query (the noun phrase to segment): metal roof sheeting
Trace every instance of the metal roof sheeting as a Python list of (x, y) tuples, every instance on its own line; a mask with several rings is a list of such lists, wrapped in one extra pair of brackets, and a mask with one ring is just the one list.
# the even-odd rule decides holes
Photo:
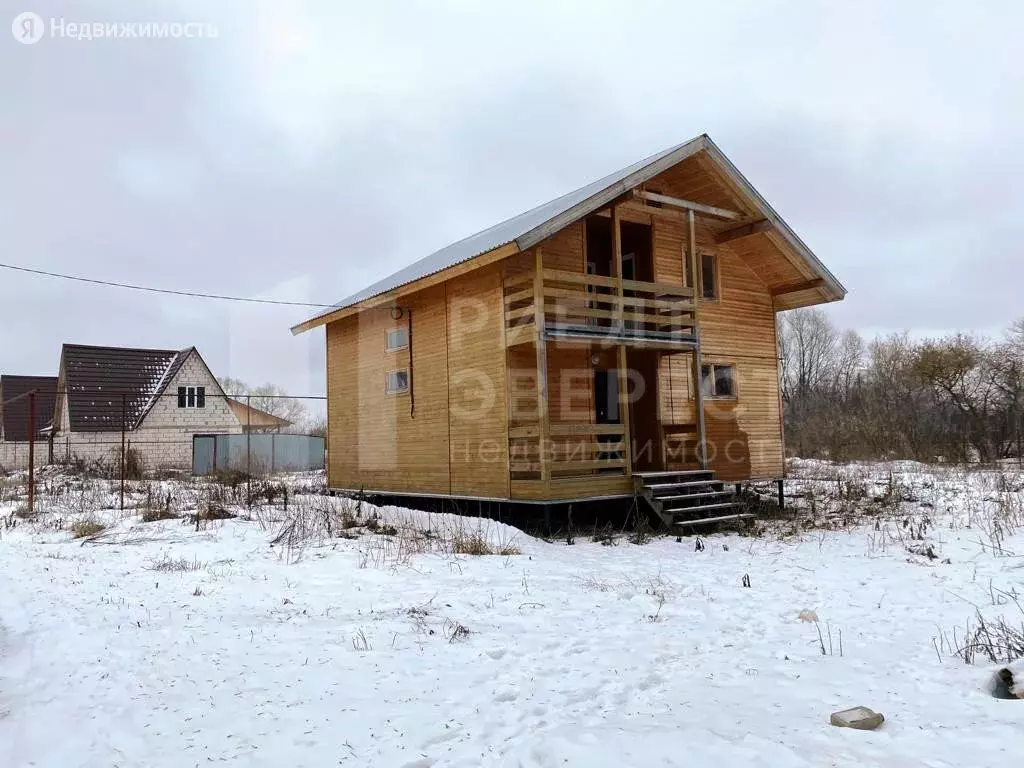
[(765, 214), (782, 227), (788, 238), (826, 279), (830, 280), (842, 294), (845, 290), (781, 219), (706, 135), (703, 135), (655, 154), (571, 192), (443, 248), (352, 295), (293, 328), (293, 334), (320, 325), (318, 321), (338, 311), (422, 279), (505, 245), (515, 242), (522, 251), (577, 220), (607, 205), (621, 195), (702, 150), (709, 150), (712, 157), (765, 208)]
[[(0, 416), (2, 416), (2, 439), (11, 442), (29, 440), (29, 411), (30, 401), (26, 394), (33, 390), (37, 391), (35, 402), (35, 429), (37, 434), (51, 423), (53, 419), (57, 388), (57, 377), (22, 376), (2, 375), (0, 379)], [(19, 399), (3, 404), (15, 398)]]
[(169, 372), (172, 368), (176, 370), (192, 350), (155, 350), (89, 346), (64, 344), (62, 351), (64, 382), (68, 404), (69, 430), (77, 432), (119, 431), (123, 426), (132, 430), (170, 379)]

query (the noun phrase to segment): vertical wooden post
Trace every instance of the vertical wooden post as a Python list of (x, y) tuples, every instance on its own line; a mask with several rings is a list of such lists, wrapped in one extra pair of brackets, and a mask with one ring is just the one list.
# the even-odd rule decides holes
[(632, 459), (633, 455), (631, 435), (629, 393), (629, 384), (627, 351), (625, 345), (619, 344), (617, 348), (617, 365), (618, 371), (617, 375), (618, 391), (619, 416), (623, 429), (623, 455), (625, 462), (624, 472), (627, 477), (632, 476)]
[(535, 344), (536, 351), (537, 403), (539, 431), (539, 449), (538, 458), (541, 469), (541, 479), (545, 484), (551, 479), (550, 458), (548, 454), (549, 438), (548, 372), (545, 333), (545, 302), (543, 272), (543, 256), (541, 247), (537, 246), (535, 250), (534, 301), (534, 316), (536, 337)]
[(36, 429), (35, 412), (35, 399), (36, 393), (33, 389), (28, 395), (29, 412), (28, 421), (29, 440), (28, 453), (28, 509), (31, 514), (34, 510), (35, 487), (34, 476), (35, 433)]
[(613, 252), (613, 262), (614, 276), (616, 280), (615, 315), (614, 324), (620, 332), (624, 329), (623, 276), (623, 261), (621, 235), (621, 223), (620, 210), (618, 206), (613, 205), (611, 209)]
[(704, 401), (702, 385), (702, 365), (699, 302), (702, 280), (698, 269), (699, 265), (697, 256), (695, 218), (693, 210), (687, 210), (688, 236), (688, 254), (693, 285), (693, 331), (696, 342), (692, 356), (692, 373), (694, 385), (695, 403), (699, 439), (697, 456), (702, 469), (707, 469), (707, 457)]

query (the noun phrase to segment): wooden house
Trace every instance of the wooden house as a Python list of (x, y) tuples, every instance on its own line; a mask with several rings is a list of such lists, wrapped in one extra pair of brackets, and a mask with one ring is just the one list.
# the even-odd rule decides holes
[(775, 315), (779, 311), (843, 299), (846, 290), (706, 135), (653, 156), (438, 251), (291, 329), (295, 334), (326, 325), (329, 483), (334, 489), (384, 494), (551, 504), (642, 495), (668, 523), (729, 518), (731, 502), (722, 482), (782, 477), (784, 452)]

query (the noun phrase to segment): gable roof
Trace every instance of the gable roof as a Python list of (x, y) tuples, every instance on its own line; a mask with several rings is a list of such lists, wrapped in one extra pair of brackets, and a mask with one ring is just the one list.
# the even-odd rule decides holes
[(703, 151), (758, 210), (758, 215), (772, 223), (785, 241), (822, 281), (833, 298), (842, 298), (847, 291), (796, 234), (780, 217), (706, 134), (643, 159), (578, 189), (443, 248), (358, 292), (292, 328), (292, 333), (297, 334), (331, 321), (334, 315), (367, 300), (372, 299), (501, 248), (509, 247), (509, 255), (528, 249), (572, 223), (607, 206), (622, 195), (690, 157)]
[(69, 429), (76, 432), (119, 431), (123, 422), (130, 429), (135, 428), (154, 403), (194, 348), (182, 350), (163, 350), (75, 345), (66, 344), (62, 346), (61, 371), (68, 405)]
[[(5, 441), (14, 442), (29, 441), (29, 412), (30, 400), (26, 395), (33, 390), (37, 391), (35, 399), (35, 429), (38, 439), (38, 433), (52, 422), (57, 392), (57, 377), (2, 375), (0, 379), (0, 418), (2, 418), (2, 436)], [(20, 398), (11, 402), (6, 402), (15, 398)]]

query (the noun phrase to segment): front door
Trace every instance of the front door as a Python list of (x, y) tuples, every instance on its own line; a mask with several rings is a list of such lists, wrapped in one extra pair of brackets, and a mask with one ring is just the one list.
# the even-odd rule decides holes
[[(618, 396), (618, 371), (614, 369), (594, 369), (594, 390), (595, 424), (621, 424)], [(621, 459), (623, 446), (619, 437), (612, 435), (597, 435), (596, 442), (602, 447), (597, 458), (601, 460)]]
[(659, 391), (658, 387), (659, 353), (655, 350), (630, 348), (627, 352), (628, 365), (631, 371), (630, 402), (630, 425), (632, 448), (633, 471), (655, 471), (663, 468), (662, 443), (661, 428), (659, 420)]

